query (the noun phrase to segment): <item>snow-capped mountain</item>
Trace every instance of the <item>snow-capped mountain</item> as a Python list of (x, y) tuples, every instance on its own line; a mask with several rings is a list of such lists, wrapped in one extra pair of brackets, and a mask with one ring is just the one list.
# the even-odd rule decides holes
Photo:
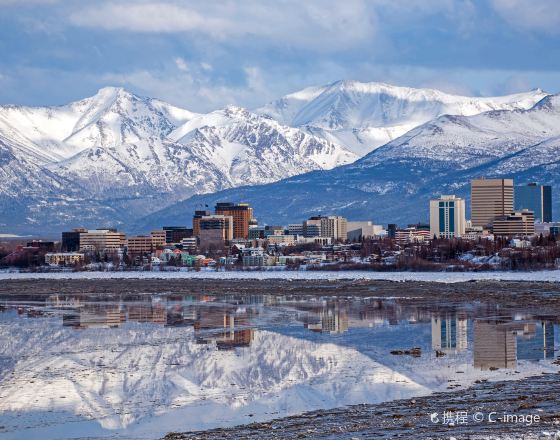
[[(553, 151), (558, 133), (557, 97), (548, 97), (542, 90), (495, 98), (472, 98), (449, 95), (435, 90), (397, 87), (384, 84), (344, 81), (293, 93), (254, 112), (232, 106), (206, 114), (197, 114), (154, 99), (140, 97), (120, 88), (103, 88), (94, 96), (60, 107), (33, 108), (16, 106), (0, 106), (0, 227), (11, 233), (56, 231), (81, 225), (92, 227), (111, 225), (127, 229), (131, 224), (157, 226), (170, 221), (186, 224), (194, 206), (174, 203), (195, 195), (216, 193), (216, 196), (194, 197), (196, 203), (214, 198), (259, 199), (260, 186), (253, 189), (247, 186), (267, 184), (293, 177), (280, 183), (281, 193), (267, 194), (259, 205), (260, 217), (278, 221), (321, 211), (367, 213), (367, 217), (394, 220), (409, 217), (407, 197), (421, 193), (426, 185), (433, 185), (439, 173), (466, 172), (504, 159), (508, 153), (519, 152), (521, 159), (501, 164), (519, 172), (528, 169), (524, 164), (532, 155), (520, 151), (542, 142)], [(373, 152), (351, 165), (364, 152), (373, 148)], [(394, 139), (382, 147), (374, 149), (388, 139)], [(240, 191), (221, 192), (241, 186)], [(356, 199), (354, 191), (364, 192)]]
[[(282, 126), (275, 121), (256, 115), (237, 107), (229, 107), (206, 115), (201, 115), (170, 131), (158, 133), (156, 137), (140, 131), (147, 127), (131, 128), (125, 123), (120, 123), (123, 139), (110, 139), (107, 146), (97, 143), (75, 155), (50, 167), (55, 173), (76, 180), (89, 191), (100, 196), (108, 190), (126, 195), (132, 191), (142, 193), (169, 193), (171, 198), (178, 193), (182, 199), (195, 193), (212, 192), (240, 185), (267, 183), (292, 175), (317, 169), (330, 169), (337, 165), (351, 163), (358, 157), (336, 145), (293, 128)], [(87, 135), (81, 143), (86, 145), (91, 137)], [(152, 127), (157, 124), (148, 119), (147, 126)]]
[[(428, 199), (441, 194), (457, 194), (469, 200), (470, 179), (480, 177), (513, 177), (517, 184), (536, 182), (553, 185), (553, 194), (560, 193), (560, 95), (548, 95), (528, 110), (495, 110), (472, 116), (441, 116), (412, 130), (408, 133), (381, 147), (354, 163), (328, 171), (303, 174), (268, 185), (234, 189), (206, 196), (193, 197), (174, 208), (188, 211), (197, 203), (212, 203), (218, 200), (244, 200), (259, 208), (255, 215), (265, 222), (285, 224), (318, 214), (339, 214), (356, 219), (371, 219), (380, 223), (405, 223), (428, 220)], [(553, 195), (553, 217), (557, 219), (560, 212), (560, 199)], [(155, 213), (140, 224), (146, 226), (161, 219), (162, 213)]]
[[(268, 183), (293, 175), (317, 169), (327, 169), (354, 161), (357, 156), (338, 145), (240, 108), (230, 107), (205, 115), (196, 114), (153, 99), (139, 97), (121, 88), (103, 88), (94, 96), (62, 107), (32, 108), (10, 106), (0, 107), (0, 141), (4, 158), (0, 171), (3, 185), (0, 191), (1, 205), (6, 207), (0, 223), (19, 225), (23, 218), (28, 225), (43, 221), (32, 208), (44, 205), (41, 217), (51, 219), (54, 225), (61, 220), (60, 211), (64, 211), (65, 223), (79, 223), (82, 219), (72, 199), (84, 204), (84, 199), (110, 207), (113, 222), (117, 224), (159, 208), (197, 193), (212, 192), (235, 186)], [(22, 194), (29, 197), (15, 214), (11, 208), (20, 201)]]
[(170, 105), (161, 101), (136, 96), (121, 88), (107, 87), (99, 90), (96, 95), (67, 105), (56, 107), (36, 107), (0, 106), (0, 133), (18, 144), (39, 163), (45, 164), (67, 159), (89, 147), (98, 146), (107, 148), (129, 143), (137, 143), (140, 138), (146, 145), (155, 138), (162, 139), (176, 127), (193, 118), (196, 114)]
[(322, 87), (311, 87), (288, 95), (264, 106), (255, 112), (269, 116), (284, 124), (301, 128), (308, 132), (345, 146), (361, 156), (386, 143), (404, 134), (415, 127), (444, 114), (469, 116), (492, 110), (500, 110), (529, 109), (547, 94), (540, 90), (500, 97), (475, 97), (455, 96), (431, 89), (420, 89), (394, 86), (382, 83), (365, 83), (354, 81), (338, 81)]

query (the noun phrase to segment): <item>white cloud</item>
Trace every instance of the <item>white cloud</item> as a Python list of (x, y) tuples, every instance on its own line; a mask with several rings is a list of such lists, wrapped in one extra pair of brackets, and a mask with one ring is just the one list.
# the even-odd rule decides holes
[(528, 30), (536, 32), (543, 32), (552, 34), (556, 34), (560, 33), (560, 2), (557, 0), (492, 0), (492, 4), (495, 10), (508, 22), (515, 27), (522, 30)]
[(176, 57), (174, 61), (178, 69), (185, 72), (189, 70), (189, 68), (187, 63), (184, 59), (180, 57)]
[(248, 0), (240, 2), (232, 0), (196, 2), (152, 1), (127, 1), (107, 2), (85, 7), (81, 6), (70, 13), (70, 22), (76, 26), (147, 33), (195, 33), (196, 37), (204, 36), (233, 44), (240, 39), (254, 43), (264, 39), (283, 45), (296, 44), (300, 47), (322, 48), (327, 50), (344, 48), (363, 43), (375, 35), (376, 16), (372, 8), (367, 8), (367, 0), (346, 0), (343, 7), (338, 0), (311, 0), (303, 2), (292, 0), (264, 1), (256, 0)]
[[(106, 73), (101, 78), (104, 84), (119, 85), (146, 96), (155, 97), (196, 112), (207, 112), (233, 104), (251, 108), (259, 106), (265, 102), (277, 97), (275, 93), (264, 80), (261, 71), (255, 67), (248, 67), (244, 68), (245, 76), (245, 82), (235, 86), (225, 84), (220, 78), (212, 78), (204, 74), (203, 70), (193, 67), (187, 70), (167, 68), (157, 71), (139, 70), (127, 73)], [(176, 65), (178, 60), (174, 60)]]

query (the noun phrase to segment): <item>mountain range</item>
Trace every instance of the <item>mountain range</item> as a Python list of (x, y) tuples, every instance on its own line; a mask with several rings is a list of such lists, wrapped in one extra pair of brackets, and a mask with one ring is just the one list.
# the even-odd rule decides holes
[(396, 223), (401, 225), (418, 221), (427, 221), (429, 199), (442, 194), (454, 194), (464, 197), (469, 203), (470, 179), (485, 177), (514, 178), (516, 185), (539, 181), (553, 186), (553, 217), (560, 211), (560, 200), (556, 195), (560, 190), (560, 95), (548, 95), (529, 109), (495, 110), (472, 116), (443, 115), (417, 127), (400, 137), (375, 150), (353, 163), (325, 171), (317, 171), (296, 176), (267, 185), (247, 186), (207, 195), (198, 195), (177, 204), (165, 212), (156, 212), (146, 217), (138, 226), (143, 228), (159, 223), (166, 214), (174, 221), (173, 213), (187, 213), (201, 204), (213, 205), (218, 200), (244, 201), (255, 205), (260, 222), (285, 224), (302, 220), (311, 215), (324, 214), (340, 214), (352, 219), (374, 220), (377, 224)]
[(268, 183), (293, 175), (317, 169), (325, 169), (353, 162), (358, 157), (342, 146), (292, 127), (285, 126), (272, 119), (232, 106), (207, 114), (196, 114), (153, 99), (139, 97), (120, 88), (103, 88), (93, 97), (59, 107), (33, 108), (6, 106), (0, 108), (0, 227), (19, 232), (55, 230), (72, 225), (104, 222), (113, 225), (125, 225), (131, 220), (194, 194), (211, 192), (244, 184)]
[(559, 120), (557, 98), (540, 90), (494, 98), (474, 98), (450, 95), (432, 89), (414, 89), (378, 83), (339, 81), (326, 86), (309, 88), (286, 96), (253, 111), (231, 106), (206, 114), (198, 114), (151, 98), (139, 97), (123, 89), (108, 87), (100, 90), (95, 96), (59, 107), (0, 106), (0, 232), (15, 233), (57, 232), (68, 227), (117, 226), (133, 232), (168, 224), (189, 224), (193, 208), (219, 200), (247, 201), (256, 205), (255, 213), (262, 221), (278, 223), (299, 220), (312, 213), (336, 213), (383, 222), (423, 219), (422, 203), (437, 192), (465, 193), (469, 177), (483, 174), (506, 175), (558, 184), (554, 172)]
[(299, 128), (305, 131), (343, 145), (362, 156), (404, 134), (410, 130), (441, 115), (447, 114), (469, 116), (492, 110), (505, 110), (528, 109), (547, 95), (539, 89), (530, 92), (498, 97), (466, 97), (447, 94), (437, 90), (400, 87), (377, 82), (365, 83), (354, 81), (338, 81), (322, 87), (311, 87), (283, 97), (260, 108), (255, 112), (269, 116), (283, 124)]

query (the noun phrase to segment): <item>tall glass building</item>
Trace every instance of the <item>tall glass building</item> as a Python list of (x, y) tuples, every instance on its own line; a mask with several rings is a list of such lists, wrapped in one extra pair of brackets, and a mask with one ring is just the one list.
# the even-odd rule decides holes
[(430, 231), (431, 237), (444, 238), (458, 238), (465, 234), (466, 221), (465, 218), (465, 200), (454, 195), (443, 195), (438, 199), (430, 200)]
[(515, 210), (527, 209), (534, 212), (535, 220), (539, 220), (542, 222), (552, 222), (552, 205), (551, 186), (539, 185), (536, 183), (530, 183), (524, 186), (516, 186), (514, 192), (514, 200)]

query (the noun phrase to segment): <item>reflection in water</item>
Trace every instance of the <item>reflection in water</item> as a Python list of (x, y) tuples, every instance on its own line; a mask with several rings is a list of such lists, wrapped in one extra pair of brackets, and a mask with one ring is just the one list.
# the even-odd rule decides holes
[[(518, 378), (557, 369), (553, 366), (556, 317), (525, 312), (504, 316), (493, 305), (425, 305), (403, 300), (340, 297), (240, 295), (114, 295), (88, 297), (63, 295), (14, 301), (9, 297), (0, 297), (0, 437), (17, 438), (26, 432), (40, 438), (66, 438), (83, 436), (126, 435), (133, 438), (157, 438), (172, 430), (196, 429), (250, 422), (321, 408), (405, 398), (448, 389), (450, 382), (465, 386), (481, 378), (496, 379)], [(421, 348), (421, 357), (389, 354), (414, 347)], [(97, 430), (84, 422), (95, 419)]]
[(518, 360), (532, 360), (549, 359), (554, 357), (554, 326), (552, 322), (542, 321), (542, 322), (505, 319), (476, 319), (474, 323), (474, 366), (484, 370), (504, 368), (516, 368)]
[(447, 353), (455, 353), (465, 351), (467, 348), (467, 319), (461, 316), (461, 318), (449, 315), (443, 318), (441, 317), (432, 317), (432, 349)]

